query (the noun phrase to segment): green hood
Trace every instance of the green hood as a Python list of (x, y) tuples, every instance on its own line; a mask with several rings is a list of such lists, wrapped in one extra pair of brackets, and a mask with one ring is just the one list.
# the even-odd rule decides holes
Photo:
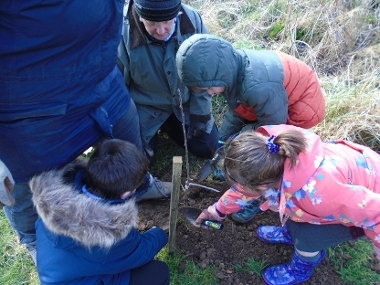
[(232, 89), (237, 82), (242, 59), (240, 55), (229, 42), (215, 36), (206, 34), (195, 34), (182, 43), (176, 55), (176, 61), (179, 77), (187, 87), (217, 87), (224, 86), (227, 92)]

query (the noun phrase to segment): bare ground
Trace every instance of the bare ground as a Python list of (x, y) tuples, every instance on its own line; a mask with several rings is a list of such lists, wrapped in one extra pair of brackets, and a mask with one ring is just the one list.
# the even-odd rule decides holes
[[(248, 258), (253, 258), (257, 261), (261, 262), (265, 261), (268, 266), (289, 262), (293, 253), (293, 247), (289, 245), (273, 244), (264, 243), (258, 239), (256, 232), (259, 225), (280, 225), (278, 213), (268, 211), (257, 214), (253, 220), (246, 224), (240, 224), (228, 218), (224, 221), (224, 228), (220, 230), (210, 230), (194, 227), (178, 214), (176, 234), (176, 245), (177, 251), (185, 255), (186, 260), (190, 259), (203, 268), (211, 266), (215, 268), (214, 273), (218, 281), (217, 285), (260, 285), (265, 283), (260, 275), (240, 268), (247, 268), (246, 264)], [(165, 136), (160, 135), (158, 141), (158, 150), (152, 165), (152, 173), (163, 181), (172, 181), (172, 154), (183, 156), (182, 178), (181, 182), (184, 186), (188, 176), (191, 183), (199, 184), (219, 190), (219, 193), (196, 186), (190, 186), (188, 190), (180, 189), (178, 207), (185, 206), (190, 206), (204, 209), (216, 202), (228, 187), (227, 183), (215, 180), (210, 177), (201, 182), (196, 178), (200, 167), (208, 160), (202, 160), (190, 154), (188, 158), (190, 166), (188, 171), (185, 151)], [(146, 201), (139, 203), (139, 230), (143, 231), (155, 226), (168, 226), (170, 211), (170, 200), (164, 201)], [(327, 256), (316, 269), (310, 279), (302, 284), (309, 285), (346, 285), (337, 273), (338, 267), (334, 266)], [(370, 269), (380, 275), (380, 263), (373, 253), (370, 264)], [(186, 270), (186, 261), (179, 268), (180, 272)], [(347, 253), (343, 258), (344, 262), (351, 258)], [(349, 245), (355, 248), (355, 242), (348, 242)], [(349, 284), (364, 284), (354, 281)], [(375, 283), (367, 285), (380, 285), (380, 283)], [(171, 151), (169, 155), (167, 150)]]
[[(214, 273), (218, 280), (220, 285), (235, 284), (233, 285), (265, 284), (260, 275), (239, 269), (239, 265), (244, 265), (248, 258), (253, 258), (258, 261), (266, 261), (268, 266), (280, 263), (285, 263), (289, 261), (293, 252), (293, 247), (288, 245), (281, 245), (265, 244), (257, 238), (256, 229), (261, 225), (279, 225), (278, 214), (270, 211), (259, 213), (250, 223), (240, 224), (226, 218), (223, 230), (208, 230), (192, 226), (179, 215), (176, 240), (177, 250), (195, 262), (202, 268), (213, 265), (216, 267)], [(170, 200), (166, 201), (146, 201), (139, 204), (140, 221), (139, 230), (145, 230), (153, 226), (159, 226), (169, 222), (170, 206)], [(179, 206), (191, 206), (203, 209), (217, 201), (221, 194), (199, 187), (191, 186), (187, 191), (181, 190)], [(309, 281), (303, 284), (316, 285), (336, 285), (343, 284), (339, 276), (327, 257), (318, 267)], [(207, 185), (223, 192), (228, 186), (224, 183), (215, 181), (211, 186), (209, 180)], [(185, 262), (180, 269), (185, 270)], [(165, 180), (170, 181), (169, 176)]]

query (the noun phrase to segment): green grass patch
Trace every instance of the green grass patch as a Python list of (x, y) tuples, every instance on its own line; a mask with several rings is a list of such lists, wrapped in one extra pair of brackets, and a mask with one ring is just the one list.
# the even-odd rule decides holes
[(36, 269), (32, 260), (27, 251), (19, 242), (14, 232), (11, 228), (3, 212), (0, 212), (0, 226), (1, 230), (0, 247), (1, 251), (0, 260), (0, 284), (5, 285), (19, 285), (23, 284), (34, 285), (40, 284), (39, 281)]
[(215, 266), (209, 266), (204, 269), (202, 269), (196, 264), (184, 255), (180, 253), (173, 254), (169, 254), (168, 250), (168, 246), (165, 246), (159, 253), (156, 258), (167, 263), (170, 269), (171, 279), (170, 284), (175, 285), (213, 285), (217, 284), (217, 279), (214, 274)]
[(266, 260), (262, 260), (260, 261), (256, 260), (253, 258), (248, 258), (246, 261), (241, 264), (235, 265), (236, 270), (246, 272), (252, 272), (257, 275), (260, 276), (262, 271), (268, 264)]
[(351, 285), (358, 285), (379, 284), (380, 280), (380, 275), (371, 269), (371, 264), (373, 252), (372, 243), (367, 239), (363, 239), (355, 242), (349, 242), (341, 244), (328, 250), (328, 254), (330, 261), (337, 269), (337, 271), (340, 275), (344, 284)]

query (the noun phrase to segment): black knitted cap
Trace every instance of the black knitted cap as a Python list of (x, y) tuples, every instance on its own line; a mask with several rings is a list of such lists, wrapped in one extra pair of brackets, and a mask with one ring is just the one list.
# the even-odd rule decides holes
[(181, 6), (181, 0), (134, 0), (134, 6), (137, 14), (142, 18), (151, 21), (158, 22), (171, 20), (177, 16)]

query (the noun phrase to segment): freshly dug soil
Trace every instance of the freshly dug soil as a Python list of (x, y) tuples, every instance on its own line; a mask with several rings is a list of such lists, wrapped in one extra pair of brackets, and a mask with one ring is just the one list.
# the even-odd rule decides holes
[[(280, 225), (279, 214), (269, 210), (258, 214), (249, 223), (243, 224), (238, 223), (228, 218), (224, 222), (223, 230), (209, 230), (193, 226), (178, 213), (176, 236), (176, 245), (177, 251), (185, 255), (187, 260), (192, 260), (202, 268), (212, 266), (216, 268), (214, 272), (215, 276), (219, 281), (217, 285), (265, 285), (261, 275), (242, 269), (247, 269), (246, 263), (249, 258), (259, 262), (265, 262), (267, 266), (290, 262), (293, 251), (293, 246), (277, 244), (267, 244), (258, 239), (256, 232), (259, 225)], [(215, 180), (210, 177), (201, 182), (196, 179), (200, 168), (206, 161), (195, 157), (190, 154), (189, 159), (193, 170), (186, 171), (186, 157), (184, 151), (164, 136), (159, 136), (157, 151), (153, 165), (155, 169), (152, 173), (162, 181), (172, 181), (172, 165), (168, 163), (173, 156), (168, 157), (167, 150), (170, 149), (171, 155), (175, 154), (183, 157), (182, 179), (181, 184), (185, 185), (187, 175), (194, 179), (188, 182), (199, 184), (219, 190), (221, 192), (214, 192), (201, 187), (191, 185), (187, 191), (180, 189), (178, 207), (189, 206), (204, 209), (217, 201), (228, 188), (227, 183)], [(170, 200), (162, 201), (153, 200), (139, 203), (139, 230), (143, 231), (155, 226), (169, 226)], [(311, 278), (302, 284), (311, 285), (345, 285), (337, 272), (338, 268), (333, 265), (327, 256), (315, 270)], [(370, 269), (380, 274), (380, 263), (373, 253), (370, 264)], [(179, 268), (184, 271), (186, 267), (186, 260)], [(343, 259), (351, 259), (347, 254)], [(350, 242), (354, 248), (355, 242)], [(193, 285), (203, 285), (199, 283)], [(371, 285), (380, 285), (376, 283)], [(352, 284), (356, 284), (353, 280)]]
[[(258, 214), (253, 220), (246, 224), (239, 224), (227, 218), (222, 230), (210, 230), (194, 227), (179, 215), (176, 240), (178, 250), (195, 262), (202, 268), (212, 265), (216, 267), (215, 273), (220, 285), (232, 285), (265, 284), (261, 276), (254, 273), (241, 270), (238, 265), (244, 265), (248, 258), (253, 258), (257, 261), (266, 261), (267, 265), (272, 265), (289, 262), (293, 252), (293, 246), (276, 244), (265, 244), (257, 238), (256, 229), (261, 225), (279, 225), (279, 219), (278, 214), (271, 211), (267, 211)], [(225, 183), (208, 179), (204, 185), (220, 190), (220, 194), (197, 186), (190, 186), (188, 190), (180, 190), (180, 197), (179, 206), (191, 206), (203, 209), (214, 203), (228, 187)], [(170, 211), (170, 200), (166, 201), (144, 201), (139, 204), (139, 230), (145, 230), (153, 226), (161, 226), (168, 223)], [(334, 270), (333, 266), (326, 257), (314, 272), (313, 276), (304, 284), (317, 285), (335, 285), (344, 284)], [(162, 180), (171, 182), (171, 175), (167, 174)], [(183, 271), (186, 264), (182, 266)], [(182, 184), (185, 185), (185, 179)]]

